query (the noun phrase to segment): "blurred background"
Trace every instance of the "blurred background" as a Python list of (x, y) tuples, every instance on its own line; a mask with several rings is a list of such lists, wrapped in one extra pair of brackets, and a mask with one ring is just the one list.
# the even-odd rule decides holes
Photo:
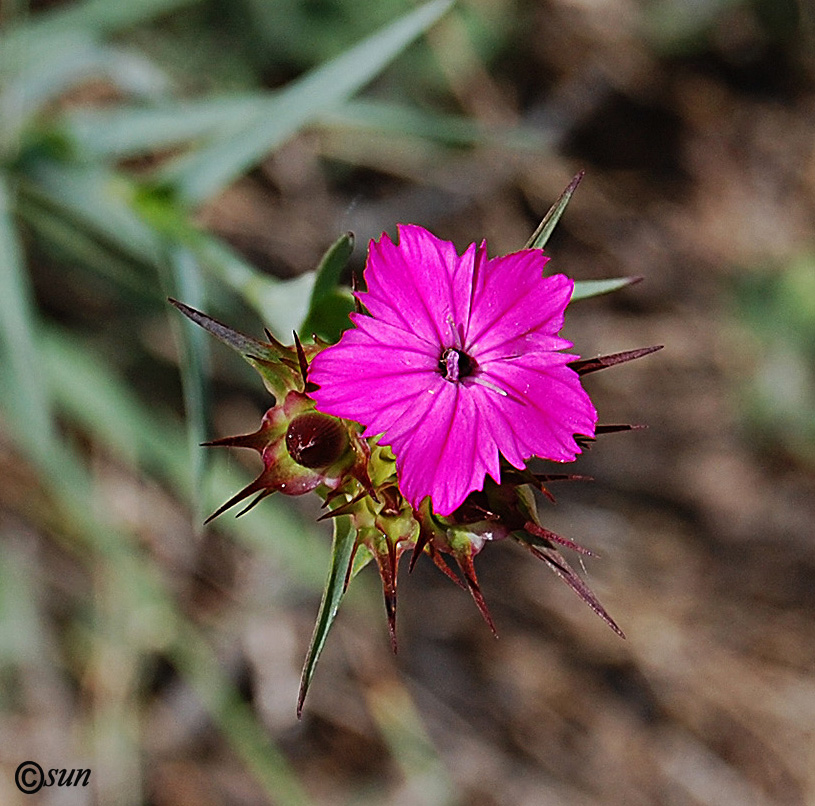
[[(0, 6), (0, 795), (3, 804), (362, 804), (515, 806), (521, 804), (815, 804), (815, 10), (808, 0), (461, 0), (455, 4), (335, 0), (8, 0)], [(242, 519), (226, 515), (204, 530), (203, 518), (257, 472), (256, 457), (198, 448), (204, 439), (254, 430), (270, 401), (253, 372), (234, 354), (182, 322), (165, 298), (173, 295), (255, 336), (266, 326), (286, 340), (310, 304), (314, 266), (344, 230), (357, 235), (352, 267), (362, 269), (368, 239), (415, 221), (462, 247), (486, 237), (493, 256), (520, 249), (544, 213), (579, 169), (588, 172), (548, 246), (553, 268), (581, 280), (642, 275), (641, 284), (570, 306), (566, 331), (583, 357), (663, 343), (662, 353), (585, 378), (603, 423), (646, 423), (649, 429), (602, 437), (573, 467), (596, 481), (559, 486), (557, 505), (541, 503), (543, 524), (600, 554), (585, 561), (583, 574), (628, 636), (620, 640), (546, 568), (514, 545), (489, 545), (475, 564), (501, 638), (493, 638), (470, 599), (424, 560), (400, 583), (399, 655), (391, 655), (377, 574), (370, 568), (355, 580), (329, 638), (300, 722), (295, 715), (298, 680), (329, 562), (330, 529), (315, 523), (316, 500), (269, 498)], [(91, 768), (91, 786), (21, 795), (14, 783), (15, 768), (29, 758), (48, 768)]]

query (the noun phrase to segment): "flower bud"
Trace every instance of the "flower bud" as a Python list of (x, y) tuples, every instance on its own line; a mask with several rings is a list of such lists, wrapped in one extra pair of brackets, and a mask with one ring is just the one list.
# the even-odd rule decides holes
[(335, 463), (347, 449), (349, 442), (347, 430), (341, 421), (331, 416), (312, 411), (295, 417), (288, 426), (285, 437), (286, 448), (293, 461), (306, 468), (325, 468)]

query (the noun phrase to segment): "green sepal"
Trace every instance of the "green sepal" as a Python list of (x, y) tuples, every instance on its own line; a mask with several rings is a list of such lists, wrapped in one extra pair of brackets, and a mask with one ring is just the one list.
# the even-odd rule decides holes
[(533, 491), (530, 485), (526, 484), (517, 486), (515, 491), (516, 493), (518, 509), (525, 518), (540, 526), (539, 516)]
[(283, 400), (289, 391), (303, 387), (291, 350), (278, 343), (273, 342), (265, 343), (246, 335), (179, 301), (171, 299), (169, 301), (183, 314), (240, 354), (261, 376), (266, 387), (276, 400)]
[(297, 706), (297, 717), (301, 716), (305, 698), (328, 634), (335, 619), (346, 588), (346, 582), (354, 555), (354, 547), (356, 543), (356, 530), (350, 516), (340, 516), (334, 519), (334, 532), (331, 565), (314, 630), (302, 671)]
[(546, 214), (526, 244), (524, 248), (529, 249), (543, 249), (548, 241), (572, 196), (583, 177), (585, 172), (580, 170)]
[(349, 582), (353, 580), (357, 575), (361, 571), (373, 560), (373, 555), (366, 545), (360, 544), (355, 555), (349, 578)]

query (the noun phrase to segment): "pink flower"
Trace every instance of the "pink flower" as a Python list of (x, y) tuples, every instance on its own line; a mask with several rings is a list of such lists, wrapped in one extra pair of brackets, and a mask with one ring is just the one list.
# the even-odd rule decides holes
[(429, 494), (435, 513), (449, 516), (473, 490), (481, 490), (487, 473), (500, 484), (500, 455), (520, 470), (531, 456), (562, 462), (574, 460), (580, 449), (573, 435), (594, 436), (597, 414), (575, 371), (566, 365), (579, 357), (559, 352), (573, 344), (558, 336), (574, 282), (563, 275), (541, 276), (548, 258), (535, 248), (488, 260), (485, 243), (470, 245), (460, 257), (454, 246), (416, 225), (400, 225), (398, 246), (384, 233), (379, 243), (371, 242), (365, 274), (367, 292), (356, 294), (371, 315), (351, 314), (355, 327), (346, 331), (339, 342), (315, 356), (308, 379), (320, 387), (313, 394), (318, 410), (363, 424), (366, 436), (382, 435), (379, 443), (390, 446), (396, 458), (399, 489), (415, 508)]

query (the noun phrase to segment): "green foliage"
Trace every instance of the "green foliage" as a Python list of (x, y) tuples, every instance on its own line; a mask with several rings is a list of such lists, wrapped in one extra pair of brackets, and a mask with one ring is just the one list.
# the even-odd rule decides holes
[(302, 332), (306, 337), (316, 335), (330, 342), (337, 342), (341, 334), (349, 325), (348, 316), (354, 307), (353, 297), (347, 292), (340, 288), (340, 281), (354, 248), (353, 233), (345, 233), (327, 251), (318, 267), (307, 314), (302, 325)]
[(443, 14), (450, 6), (452, 0), (433, 0), (374, 34), (353, 48), (310, 71), (264, 102), (257, 105), (247, 120), (234, 124), (212, 142), (170, 166), (160, 180), (171, 187), (185, 203), (199, 204), (220, 190), (274, 148), (280, 145), (299, 129), (315, 120), (319, 112), (340, 104), (372, 79), (390, 60)]
[(790, 0), (656, 0), (647, 7), (644, 20), (646, 29), (653, 44), (660, 49), (670, 53), (698, 53), (708, 49), (716, 49), (716, 32), (729, 26), (731, 19), (746, 30), (753, 26), (764, 41), (788, 40), (800, 36), (806, 46), (807, 27), (812, 23), (808, 17), (811, 13), (806, 4)]
[(346, 582), (353, 557), (353, 552), (356, 540), (356, 531), (349, 516), (340, 516), (334, 519), (334, 536), (330, 569), (323, 591), (323, 595), (313, 634), (302, 673), (297, 706), (298, 714), (300, 714), (321, 653), (330, 630), (336, 617), (345, 592)]
[(782, 446), (786, 452), (811, 465), (815, 465), (815, 255), (806, 254), (777, 271), (755, 272), (741, 278), (736, 287), (736, 312), (742, 328), (748, 333), (744, 345), (754, 367), (747, 385), (743, 390), (745, 417), (757, 439), (766, 448)]

